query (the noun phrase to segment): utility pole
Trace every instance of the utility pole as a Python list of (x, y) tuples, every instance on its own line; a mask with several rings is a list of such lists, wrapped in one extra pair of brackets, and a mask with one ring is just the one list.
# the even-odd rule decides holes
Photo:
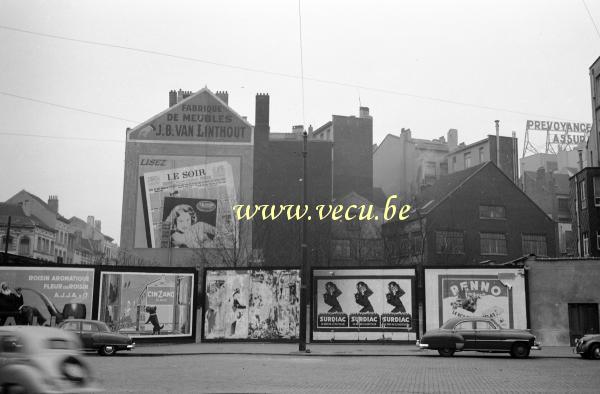
[(10, 240), (11, 217), (12, 216), (8, 216), (7, 231), (6, 230), (5, 240), (4, 259), (4, 263), (7, 264), (8, 264), (8, 247)]
[[(307, 219), (305, 214), (302, 220), (302, 230), (301, 247), (302, 259), (300, 273), (300, 319), (299, 342), (299, 351), (304, 352), (308, 352), (306, 348), (306, 327), (307, 323), (306, 318), (307, 294), (307, 260), (308, 256), (307, 235)], [(308, 135), (306, 131), (303, 131), (303, 148), (302, 152), (303, 162), (303, 176), (302, 180), (303, 184), (302, 204), (303, 208), (307, 203), (307, 193), (308, 189), (307, 174), (307, 141)]]

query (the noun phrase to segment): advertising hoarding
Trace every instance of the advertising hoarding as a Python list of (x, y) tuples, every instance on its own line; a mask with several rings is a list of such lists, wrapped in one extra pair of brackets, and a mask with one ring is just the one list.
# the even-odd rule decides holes
[(524, 273), (522, 269), (510, 268), (487, 268), (483, 269), (425, 269), (426, 304), (426, 324), (427, 330), (439, 328), (446, 321), (451, 318), (465, 316), (469, 317), (480, 316), (494, 318), (503, 328), (526, 328), (526, 309)]
[(265, 269), (263, 270), (207, 270), (205, 281), (205, 301), (203, 338), (209, 340), (291, 340), (298, 337), (299, 327), (299, 308), (300, 286), (299, 269)]
[(127, 136), (127, 142), (146, 143), (205, 144), (236, 145), (251, 145), (253, 141), (253, 128), (249, 123), (206, 88), (205, 88), (183, 100), (144, 123), (128, 131)]
[(0, 267), (0, 279), (2, 290), (0, 294), (0, 318), (1, 324), (41, 324), (55, 325), (67, 318), (91, 318), (94, 286), (94, 269), (82, 268), (54, 267)]
[(415, 323), (413, 319), (414, 287), (414, 269), (326, 269), (328, 270), (313, 270), (313, 340), (379, 340), (383, 338), (394, 340), (415, 340)]
[(104, 321), (112, 330), (135, 337), (183, 337), (192, 335), (193, 313), (194, 275), (189, 273), (113, 272), (105, 271), (100, 274), (99, 313), (99, 320)]
[(240, 157), (161, 156), (153, 155), (140, 155), (138, 165), (139, 177), (138, 200), (136, 217), (135, 248), (230, 248), (236, 243), (237, 229), (232, 207), (237, 203), (240, 180)]

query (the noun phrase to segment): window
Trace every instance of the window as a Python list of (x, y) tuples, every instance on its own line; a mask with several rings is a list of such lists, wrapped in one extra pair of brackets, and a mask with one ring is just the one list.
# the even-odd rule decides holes
[(425, 163), (425, 169), (424, 174), (425, 178), (432, 177), (436, 178), (436, 163), (434, 162), (429, 161)]
[(589, 256), (589, 234), (586, 232), (585, 231), (582, 235), (583, 240), (582, 241), (582, 246), (583, 256)]
[(79, 322), (66, 322), (61, 328), (66, 330), (73, 331), (79, 331)]
[(464, 235), (462, 231), (436, 231), (436, 253), (443, 254), (460, 254), (464, 253)]
[(483, 219), (505, 219), (506, 217), (505, 207), (501, 206), (479, 205), (479, 217)]
[(410, 239), (411, 247), (411, 251), (412, 255), (418, 255), (422, 254), (422, 234), (419, 232), (412, 232), (411, 235)]
[(454, 156), (452, 158), (452, 171), (454, 172), (456, 170), (456, 166), (457, 158), (458, 157)]
[(491, 322), (485, 321), (476, 321), (475, 324), (475, 328), (478, 330), (493, 330), (497, 328), (490, 323)]
[(440, 163), (440, 175), (447, 175), (448, 173), (448, 165), (447, 161), (444, 161)]
[(332, 240), (331, 243), (332, 249), (332, 253), (334, 258), (350, 258), (351, 254), (350, 253), (350, 240)]
[(482, 255), (506, 255), (507, 253), (506, 235), (502, 233), (480, 233), (480, 246)]
[(533, 254), (537, 256), (547, 256), (547, 244), (545, 235), (522, 234), (522, 246), (523, 254), (527, 255), (529, 254)]
[(585, 184), (585, 180), (583, 180), (579, 182), (579, 189), (580, 205), (580, 209), (585, 209), (587, 205), (586, 196)]
[(399, 248), (399, 256), (409, 256), (410, 252), (410, 246), (408, 234), (403, 234), (398, 237)]
[(455, 327), (455, 330), (465, 331), (474, 329), (474, 322), (470, 321), (459, 322)]
[(570, 211), (569, 206), (569, 200), (568, 198), (564, 198), (558, 197), (558, 208), (559, 212), (568, 212)]
[(467, 152), (465, 153), (464, 154), (464, 167), (465, 169), (470, 167), (471, 165), (471, 152)]
[(594, 176), (593, 180), (594, 192), (594, 205), (596, 206), (600, 206), (600, 176)]
[(597, 241), (596, 246), (598, 251), (600, 251), (600, 229), (598, 232), (597, 230), (596, 239), (596, 243)]
[(483, 163), (484, 161), (484, 147), (480, 147), (478, 151), (479, 155), (479, 163)]
[(20, 239), (19, 243), (19, 247), (18, 254), (26, 256), (30, 254), (30, 241), (28, 237), (24, 237)]
[(98, 332), (98, 329), (96, 325), (91, 323), (86, 322), (82, 322), (82, 331), (93, 332)]

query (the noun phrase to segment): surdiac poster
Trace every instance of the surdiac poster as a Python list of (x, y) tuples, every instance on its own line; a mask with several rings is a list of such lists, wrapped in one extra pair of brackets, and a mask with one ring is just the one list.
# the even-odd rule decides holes
[(316, 280), (316, 293), (317, 315), (316, 328), (333, 329), (337, 328), (362, 329), (411, 329), (412, 310), (411, 279), (398, 277), (378, 278), (335, 278), (320, 279)]
[(299, 271), (295, 269), (287, 270), (207, 270), (205, 285), (204, 339), (239, 339), (262, 340), (292, 339), (297, 338), (299, 327)]

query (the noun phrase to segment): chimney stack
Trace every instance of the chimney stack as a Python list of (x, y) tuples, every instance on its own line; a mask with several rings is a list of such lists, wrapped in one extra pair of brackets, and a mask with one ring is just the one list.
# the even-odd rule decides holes
[(457, 129), (450, 129), (447, 133), (447, 139), (448, 143), (447, 143), (449, 151), (452, 151), (456, 149), (458, 145), (458, 133)]
[(101, 220), (95, 220), (94, 224), (96, 225), (94, 226), (97, 231), (101, 232)]
[(369, 109), (370, 108), (361, 106), (360, 108), (359, 106), (359, 117), (362, 118), (368, 118), (372, 117), (369, 114)]
[(88, 216), (87, 217), (87, 222), (88, 226), (92, 227), (92, 229), (95, 225), (95, 220), (94, 216), (90, 216), (92, 215)]
[(292, 128), (292, 132), (295, 134), (302, 134), (304, 130), (304, 126), (302, 125), (294, 125)]
[(228, 105), (228, 92), (226, 91), (217, 91), (215, 95), (222, 101), (227, 105)]
[(256, 95), (255, 112), (255, 127), (260, 125), (265, 126), (269, 126), (269, 94), (262, 94), (260, 93)]
[(177, 104), (177, 93), (175, 90), (171, 90), (169, 93), (169, 107), (171, 107)]
[(50, 195), (48, 199), (48, 205), (51, 211), (57, 214), (58, 214), (59, 206), (58, 196), (54, 195)]

